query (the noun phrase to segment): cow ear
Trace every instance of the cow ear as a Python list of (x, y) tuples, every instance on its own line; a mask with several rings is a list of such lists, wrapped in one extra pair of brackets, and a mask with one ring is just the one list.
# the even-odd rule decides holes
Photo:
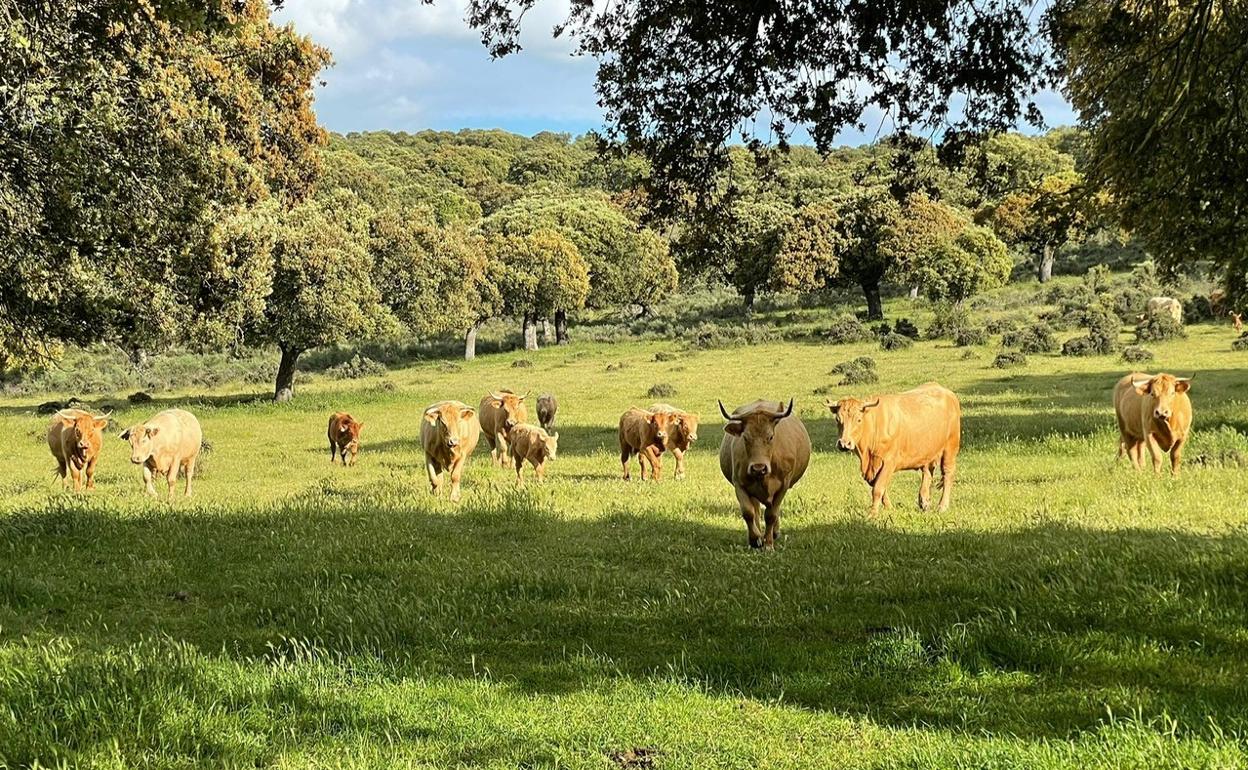
[(63, 427), (67, 428), (71, 428), (75, 427), (76, 423), (75, 419), (71, 417), (66, 417), (62, 416), (61, 420)]
[(357, 431), (361, 431), (364, 426), (364, 423), (362, 422), (357, 422), (356, 425)]
[(106, 415), (105, 417), (100, 417), (94, 418), (93, 423), (94, 428), (98, 430), (102, 430), (107, 427), (110, 420)]
[(1175, 389), (1177, 393), (1185, 393), (1189, 391), (1191, 386), (1191, 378), (1177, 378), (1176, 381)]
[(743, 422), (735, 420), (733, 420), (726, 423), (724, 427), (725, 432), (739, 437), (743, 432), (745, 427)]
[(429, 410), (424, 413), (424, 419), (428, 421), (431, 425), (436, 424), (439, 416), (439, 413), (435, 410)]
[(150, 437), (158, 434), (160, 430), (159, 426), (146, 426), (145, 429), (146, 435)]
[(1146, 395), (1150, 392), (1152, 380), (1150, 378), (1145, 380), (1132, 380), (1132, 385), (1139, 395)]
[(129, 428), (119, 434), (118, 438), (124, 441), (129, 441), (130, 437), (131, 431)]
[(839, 402), (835, 402), (829, 399), (825, 399), (824, 403), (829, 409), (833, 415), (837, 414), (839, 412), (840, 406)]
[(476, 410), (470, 407), (461, 410), (461, 418), (466, 419), (472, 418), (476, 414)]
[(493, 403), (494, 408), (501, 408), (503, 407), (503, 403), (501, 400), (495, 399)]

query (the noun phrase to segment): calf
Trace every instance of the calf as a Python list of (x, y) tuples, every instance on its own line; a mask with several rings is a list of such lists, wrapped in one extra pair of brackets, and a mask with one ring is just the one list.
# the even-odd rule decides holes
[(685, 468), (684, 455), (697, 439), (697, 433), (699, 418), (697, 414), (684, 411), (667, 404), (655, 404), (650, 407), (651, 412), (665, 412), (672, 415), (669, 426), (668, 447), (676, 461), (675, 478), (679, 481), (685, 477)]
[(464, 467), (476, 446), (481, 432), (476, 410), (458, 401), (449, 400), (435, 403), (425, 410), (421, 424), (421, 442), (426, 458), (426, 467), (433, 494), (437, 494), (441, 485), (443, 472), (449, 470), (451, 482), (450, 500), (457, 503), (460, 498), (460, 485)]
[(364, 423), (356, 420), (347, 412), (337, 412), (330, 416), (327, 432), (331, 457), (331, 464), (335, 462), (337, 457), (341, 457), (342, 464), (353, 466), (356, 462), (360, 445), (360, 434)]
[(621, 414), (618, 427), (618, 436), (624, 480), (630, 480), (630, 461), (633, 455), (637, 455), (642, 481), (647, 479), (647, 463), (650, 467), (650, 478), (655, 481), (660, 481), (662, 472), (661, 456), (668, 446), (668, 429), (673, 417), (671, 412), (653, 412), (633, 407)]
[(1187, 439), (1192, 421), (1192, 406), (1189, 396), (1191, 378), (1180, 378), (1164, 373), (1155, 375), (1133, 372), (1120, 379), (1114, 389), (1113, 400), (1120, 433), (1118, 458), (1126, 454), (1137, 469), (1143, 469), (1143, 448), (1147, 444), (1152, 459), (1154, 471), (1160, 473), (1163, 453), (1170, 452), (1172, 475), (1179, 476), (1182, 450)]
[(522, 469), (526, 460), (532, 464), (539, 483), (544, 481), (547, 462), (557, 459), (558, 434), (549, 434), (539, 426), (527, 424), (513, 426), (509, 443), (509, 452), (515, 466), (518, 488), (523, 488), (524, 484)]
[(48, 427), (47, 436), (48, 446), (58, 465), (57, 473), (62, 479), (62, 485), (66, 486), (72, 480), (74, 491), (80, 491), (84, 487), (93, 491), (95, 470), (102, 444), (102, 431), (110, 421), (108, 416), (97, 416), (79, 409), (64, 409), (55, 413)]
[(152, 480), (155, 475), (164, 475), (167, 481), (168, 493), (172, 497), (179, 472), (185, 475), (185, 496), (190, 498), (195, 468), (202, 444), (202, 431), (198, 420), (189, 412), (178, 409), (169, 409), (161, 412), (145, 422), (132, 426), (119, 436), (131, 445), (131, 462), (142, 467), (146, 491), (153, 496), (158, 495)]
[(878, 513), (880, 506), (891, 507), (888, 491), (893, 473), (899, 470), (921, 470), (922, 476), (918, 503), (921, 510), (929, 509), (933, 473), (939, 463), (943, 490), (938, 510), (946, 511), (950, 504), (960, 442), (960, 404), (956, 395), (936, 382), (929, 382), (904, 393), (878, 396), (864, 402), (853, 398), (825, 402), (837, 421), (839, 429), (838, 449), (858, 453), (862, 478), (872, 489), (871, 514)]
[(1243, 330), (1243, 321), (1241, 313), (1232, 312), (1229, 314), (1231, 318), (1234, 330), (1237, 334), (1242, 334)]
[(548, 432), (554, 428), (558, 407), (558, 401), (554, 395), (550, 393), (544, 393), (538, 396), (537, 406), (537, 410), (540, 426)]
[[(785, 409), (781, 403), (759, 400), (738, 408), (730, 415), (719, 401), (720, 412), (727, 421), (719, 455), (721, 471), (734, 488), (747, 529), (748, 543), (755, 548), (772, 549), (778, 535), (782, 502), (790, 489), (799, 482), (808, 467), (811, 451), (811, 442), (803, 423), (793, 412), (793, 400)], [(759, 508), (765, 508), (766, 531), (760, 529)]]
[(525, 422), (528, 418), (527, 408), (524, 402), (527, 395), (517, 395), (506, 388), (498, 392), (490, 392), (480, 400), (478, 416), (482, 433), (491, 449), (491, 460), (502, 467), (507, 464), (509, 434), (514, 426)]

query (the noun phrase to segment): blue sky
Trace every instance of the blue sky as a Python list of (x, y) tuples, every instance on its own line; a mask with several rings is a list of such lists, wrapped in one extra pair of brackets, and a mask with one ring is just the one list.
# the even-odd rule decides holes
[[(603, 125), (594, 90), (595, 61), (573, 56), (569, 42), (553, 39), (549, 31), (563, 16), (564, 0), (539, 1), (526, 17), (522, 52), (492, 61), (475, 33), (463, 22), (465, 0), (440, 0), (430, 6), (417, 0), (287, 0), (276, 20), (289, 23), (332, 51), (336, 63), (322, 75), (325, 85), (317, 89), (316, 111), (323, 125), (336, 132), (378, 129), (414, 131), (425, 129), (500, 128), (528, 135), (545, 129), (580, 134)], [(1074, 115), (1059, 94), (1043, 94), (1039, 100), (1050, 126), (1074, 123)], [(838, 138), (838, 143), (856, 145), (875, 138), (878, 115), (865, 135), (849, 129)]]

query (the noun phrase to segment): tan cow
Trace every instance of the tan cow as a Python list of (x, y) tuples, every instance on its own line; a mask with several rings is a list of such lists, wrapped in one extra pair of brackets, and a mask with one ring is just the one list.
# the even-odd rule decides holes
[(557, 460), (558, 433), (549, 434), (539, 426), (528, 424), (521, 424), (513, 427), (509, 441), (509, 452), (515, 467), (518, 488), (523, 488), (524, 482), (522, 470), (526, 460), (532, 464), (539, 483), (544, 481), (547, 461)]
[(341, 457), (342, 464), (353, 466), (356, 462), (360, 446), (360, 435), (364, 423), (356, 420), (347, 412), (337, 412), (330, 416), (327, 432), (332, 464), (337, 457)]
[(426, 459), (426, 467), (433, 494), (437, 494), (441, 485), (443, 472), (449, 470), (451, 483), (450, 500), (457, 503), (460, 498), (461, 479), (464, 467), (477, 445), (481, 431), (476, 410), (458, 401), (448, 400), (433, 404), (425, 410), (421, 424), (421, 440)]
[[(719, 455), (721, 472), (734, 487), (747, 530), (750, 547), (772, 549), (778, 533), (782, 502), (788, 492), (803, 476), (808, 466), (811, 452), (811, 443), (804, 424), (793, 412), (793, 400), (786, 409), (781, 403), (759, 400), (738, 408), (730, 415), (719, 401), (719, 409), (727, 421)], [(766, 532), (760, 530), (759, 508), (765, 508)]]
[(1133, 371), (1119, 380), (1114, 389), (1113, 400), (1120, 433), (1119, 456), (1128, 455), (1136, 469), (1143, 468), (1143, 448), (1147, 444), (1152, 458), (1154, 471), (1160, 473), (1163, 453), (1170, 452), (1172, 474), (1179, 475), (1182, 451), (1192, 424), (1192, 407), (1189, 395), (1191, 378), (1180, 378), (1164, 373), (1153, 375)]
[(668, 412), (652, 412), (632, 406), (621, 415), (618, 425), (618, 439), (624, 480), (631, 479), (630, 461), (633, 456), (637, 456), (642, 480), (647, 480), (647, 463), (650, 467), (649, 477), (654, 481), (661, 480), (662, 465), (661, 456), (668, 446), (669, 426), (674, 415)]
[(669, 427), (668, 447), (675, 459), (676, 467), (674, 476), (678, 480), (685, 478), (685, 467), (684, 456), (697, 439), (697, 432), (699, 420), (698, 414), (684, 411), (668, 404), (657, 403), (650, 406), (649, 410), (653, 412), (665, 412), (673, 415)]
[(1182, 306), (1179, 300), (1168, 297), (1151, 297), (1147, 303), (1147, 317), (1154, 318), (1165, 316), (1169, 316), (1177, 323), (1182, 324)]
[(47, 435), (48, 446), (58, 465), (57, 473), (62, 479), (62, 485), (67, 486), (72, 480), (74, 491), (82, 490), (84, 483), (87, 490), (93, 490), (95, 470), (102, 443), (102, 431), (107, 425), (110, 419), (107, 415), (97, 416), (79, 409), (63, 409), (54, 414), (48, 428)]
[(185, 475), (185, 496), (190, 497), (195, 468), (202, 444), (202, 431), (198, 420), (189, 412), (178, 409), (169, 409), (159, 413), (149, 420), (131, 427), (121, 434), (120, 438), (129, 442), (131, 447), (131, 463), (143, 466), (143, 476), (147, 492), (153, 496), (158, 495), (152, 480), (154, 475), (165, 475), (169, 493), (172, 497), (179, 471)]
[(1232, 320), (1233, 327), (1236, 334), (1243, 334), (1243, 321), (1242, 314), (1231, 311), (1229, 314)]
[(922, 475), (918, 504), (923, 511), (929, 508), (933, 474), (938, 464), (941, 470), (942, 492), (938, 510), (946, 511), (950, 504), (960, 444), (960, 402), (954, 393), (935, 382), (928, 382), (914, 389), (899, 394), (879, 395), (864, 402), (853, 398), (824, 402), (835, 416), (839, 429), (838, 449), (858, 453), (862, 478), (872, 489), (871, 514), (878, 513), (880, 506), (891, 507), (888, 491), (893, 474), (901, 470), (920, 470)]
[(506, 466), (508, 461), (508, 442), (511, 429), (516, 425), (526, 422), (528, 418), (527, 408), (524, 402), (527, 395), (518, 395), (510, 390), (504, 389), (497, 392), (491, 392), (481, 399), (478, 412), (481, 430), (491, 450), (491, 460), (501, 466)]

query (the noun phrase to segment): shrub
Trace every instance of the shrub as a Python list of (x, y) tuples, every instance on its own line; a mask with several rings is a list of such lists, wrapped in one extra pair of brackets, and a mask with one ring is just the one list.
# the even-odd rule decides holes
[(842, 374), (854, 369), (868, 369), (873, 370), (877, 367), (874, 359), (868, 356), (859, 356), (853, 359), (839, 363), (830, 370), (829, 374)]
[(517, 359), (511, 363), (512, 368), (530, 368), (534, 365), (532, 361), (528, 359)]
[(606, 366), (605, 371), (610, 372), (619, 371), (625, 368), (626, 364), (623, 362), (616, 362), (614, 363), (610, 363)]
[(709, 322), (704, 322), (687, 331), (683, 336), (691, 347), (702, 349), (710, 349), (763, 344), (779, 341), (780, 337), (775, 331), (750, 324), (733, 326), (725, 326)]
[(1004, 317), (991, 320), (985, 325), (985, 331), (991, 335), (1001, 335), (1016, 331), (1020, 328), (1021, 323), (1017, 318), (1011, 317)]
[(894, 333), (911, 338), (916, 340), (920, 338), (920, 331), (918, 327), (907, 318), (903, 318), (896, 321), (893, 328)]
[(1139, 363), (1151, 361), (1155, 358), (1153, 352), (1144, 347), (1135, 345), (1125, 347), (1121, 356), (1124, 361), (1130, 363)]
[(1026, 356), (1023, 352), (1015, 350), (1008, 350), (998, 353), (993, 362), (992, 367), (999, 369), (1015, 368), (1027, 365), (1027, 360)]
[(1136, 342), (1161, 341), (1186, 337), (1186, 333), (1182, 324), (1167, 314), (1159, 314), (1152, 316), (1148, 316), (1136, 326), (1135, 331)]
[(452, 362), (443, 362), (437, 367), (437, 371), (441, 373), (457, 373), (463, 370), (462, 365)]
[(1192, 295), (1184, 304), (1184, 317), (1189, 323), (1206, 322), (1216, 320), (1213, 302), (1207, 294), (1196, 293)]
[(829, 326), (819, 330), (818, 334), (829, 344), (847, 344), (867, 341), (873, 337), (873, 332), (867, 327), (855, 316), (846, 314), (835, 319)]
[(963, 351), (960, 357), (963, 360), (970, 360), (978, 358), (979, 354), (973, 350), (968, 348)]
[(655, 353), (653, 360), (656, 362), (668, 362), (678, 360), (680, 356), (676, 353), (671, 351), (660, 351)]
[(987, 332), (981, 327), (968, 326), (958, 330), (954, 336), (954, 344), (959, 347), (966, 347), (986, 344), (988, 337)]
[(871, 357), (865, 356), (858, 357), (838, 364), (828, 373), (843, 375), (839, 385), (871, 384), (879, 381), (875, 362)]
[(675, 396), (677, 392), (675, 387), (666, 383), (656, 383), (650, 387), (646, 393), (647, 397), (652, 398), (669, 398)]
[(914, 342), (910, 337), (890, 332), (880, 339), (880, 346), (881, 350), (890, 351), (904, 349), (912, 347)]
[(1227, 425), (1223, 425), (1214, 430), (1203, 430), (1196, 433), (1189, 449), (1188, 461), (1196, 464), (1207, 466), (1241, 468), (1248, 467), (1248, 437)]
[(1096, 341), (1089, 335), (1084, 335), (1067, 340), (1061, 347), (1061, 353), (1064, 356), (1077, 357), (1083, 357), (1097, 355), (1100, 353)]
[(962, 304), (941, 303), (937, 305), (932, 325), (927, 329), (927, 338), (932, 339), (952, 339), (959, 330), (972, 325), (969, 310)]
[(132, 404), (145, 404), (153, 402), (153, 397), (149, 394), (143, 391), (139, 391), (128, 395), (127, 400)]
[(330, 367), (326, 370), (326, 374), (337, 379), (354, 379), (385, 374), (388, 370), (385, 365), (357, 353), (352, 358)]
[(1002, 335), (1002, 343), (1005, 347), (1018, 349), (1022, 353), (1032, 354), (1054, 352), (1059, 349), (1059, 344), (1052, 328), (1046, 322), (1038, 321), (1032, 325)]
[(1238, 338), (1233, 341), (1231, 346), (1233, 351), (1248, 351), (1248, 332), (1245, 332)]

